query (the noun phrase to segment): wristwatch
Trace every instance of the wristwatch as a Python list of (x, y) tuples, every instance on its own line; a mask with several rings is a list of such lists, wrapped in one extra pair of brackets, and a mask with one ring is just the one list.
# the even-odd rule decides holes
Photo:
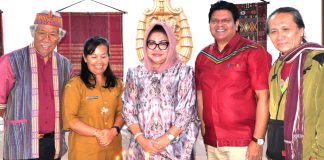
[(259, 145), (263, 145), (264, 143), (265, 142), (263, 138), (257, 139), (259, 138), (252, 137), (252, 141), (253, 141)]
[(170, 141), (173, 141), (175, 138), (176, 137), (172, 134), (168, 132), (167, 131), (167, 136)]
[(115, 128), (117, 132), (117, 135), (120, 134), (120, 129), (121, 131), (120, 127), (116, 126), (114, 126), (110, 128)]

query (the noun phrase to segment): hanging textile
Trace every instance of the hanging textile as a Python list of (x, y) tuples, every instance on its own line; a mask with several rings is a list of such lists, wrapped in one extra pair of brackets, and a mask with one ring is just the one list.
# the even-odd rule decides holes
[(1, 57), (4, 53), (3, 44), (3, 27), (2, 24), (3, 26), (2, 21), (2, 13), (3, 13), (0, 9), (0, 55)]
[(266, 49), (267, 45), (266, 42), (267, 38), (266, 29), (267, 7), (268, 2), (261, 2), (257, 3), (237, 4), (236, 5), (240, 12), (240, 35), (253, 41), (256, 42), (262, 46)]
[(106, 38), (109, 40), (111, 57), (110, 58), (110, 64), (113, 71), (116, 76), (122, 78), (123, 76), (123, 54), (122, 31), (122, 12), (97, 12), (93, 13), (75, 12), (60, 12), (63, 19), (63, 27), (67, 32), (65, 36), (62, 40), (58, 46), (58, 51), (65, 56), (70, 59), (73, 65), (75, 72), (78, 74), (81, 68), (81, 60), (83, 52), (83, 45), (84, 41), (92, 36), (101, 36)]

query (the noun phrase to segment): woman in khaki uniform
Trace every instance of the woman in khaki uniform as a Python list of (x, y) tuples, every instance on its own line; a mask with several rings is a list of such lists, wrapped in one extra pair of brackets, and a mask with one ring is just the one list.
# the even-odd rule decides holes
[(84, 52), (81, 64), (81, 74), (71, 79), (65, 87), (63, 101), (63, 124), (65, 130), (70, 130), (68, 145), (68, 156), (69, 160), (106, 160), (117, 159), (117, 155), (121, 159), (122, 146), (121, 141), (120, 129), (124, 123), (121, 112), (122, 108), (121, 94), (123, 89), (121, 80), (116, 78), (112, 72), (109, 65), (109, 45), (106, 39), (99, 37), (92, 37), (85, 42), (84, 47)]

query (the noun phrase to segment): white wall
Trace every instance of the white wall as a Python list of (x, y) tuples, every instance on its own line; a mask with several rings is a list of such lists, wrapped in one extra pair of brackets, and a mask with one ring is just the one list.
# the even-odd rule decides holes
[[(32, 41), (32, 37), (30, 36), (29, 27), (33, 22), (36, 13), (44, 9), (53, 10), (58, 10), (79, 1), (80, 0), (0, 0), (0, 8), (3, 12), (4, 42), (4, 49), (5, 53), (11, 52), (13, 50), (26, 46)], [(142, 14), (145, 8), (151, 8), (153, 5), (153, 0), (96, 0), (98, 1), (122, 10), (129, 12), (123, 16), (123, 31), (124, 53), (124, 75), (126, 74), (127, 68), (135, 66), (139, 64), (135, 48), (135, 44), (136, 32), (138, 21)], [(194, 47), (191, 59), (188, 64), (193, 66), (198, 52), (205, 46), (213, 42), (213, 39), (209, 32), (208, 19), (208, 15), (210, 4), (214, 3), (218, 0), (170, 0), (172, 7), (182, 7), (188, 19), (190, 25), (193, 38), (193, 43)], [(321, 17), (321, 0), (312, 0), (312, 5), (307, 5), (305, 0), (276, 0), (269, 3), (268, 8), (268, 15), (278, 7), (289, 6), (297, 8), (301, 13), (304, 19), (306, 27), (306, 40), (321, 43), (322, 28)], [(89, 0), (87, 0), (63, 11), (89, 12), (112, 11), (113, 10)], [(268, 37), (268, 51), (273, 55), (273, 59), (277, 58), (278, 52), (273, 46)], [(227, 0), (231, 2), (236, 3), (261, 2), (257, 0)]]

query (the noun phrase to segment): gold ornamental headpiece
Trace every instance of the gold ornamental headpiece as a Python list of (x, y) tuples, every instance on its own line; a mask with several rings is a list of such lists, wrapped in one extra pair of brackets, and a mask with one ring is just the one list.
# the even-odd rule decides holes
[(44, 13), (37, 13), (34, 23), (34, 24), (38, 24), (49, 25), (56, 27), (63, 28), (63, 22), (62, 17), (57, 16), (53, 15), (52, 11), (49, 11), (48, 14)]

